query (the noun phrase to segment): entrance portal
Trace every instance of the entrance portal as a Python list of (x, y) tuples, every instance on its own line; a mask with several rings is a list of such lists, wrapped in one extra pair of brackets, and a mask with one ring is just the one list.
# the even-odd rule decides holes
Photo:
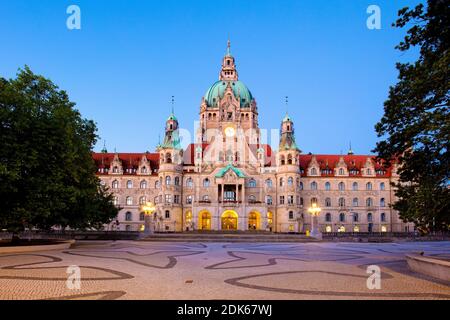
[(211, 214), (207, 211), (203, 211), (199, 213), (199, 228), (202, 230), (211, 230)]
[(222, 223), (221, 224), (221, 229), (224, 230), (237, 230), (238, 228), (238, 214), (234, 211), (230, 210), (223, 212), (221, 219)]
[(250, 212), (248, 220), (248, 229), (251, 230), (259, 230), (260, 228), (260, 216), (259, 212), (258, 212), (252, 211), (254, 212)]

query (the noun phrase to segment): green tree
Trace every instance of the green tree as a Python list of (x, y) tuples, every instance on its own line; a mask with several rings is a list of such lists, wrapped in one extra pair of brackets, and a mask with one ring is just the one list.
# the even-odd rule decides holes
[(385, 139), (377, 143), (376, 151), (381, 158), (389, 162), (395, 159), (398, 163), (399, 182), (395, 184), (398, 201), (392, 206), (397, 210), (404, 221), (414, 222), (419, 228), (427, 230), (448, 230), (450, 223), (450, 189), (449, 183), (450, 161), (449, 149), (450, 143), (449, 88), (450, 38), (450, 7), (447, 0), (428, 0), (426, 6), (420, 4), (412, 9), (407, 7), (400, 10), (398, 20), (392, 25), (399, 28), (410, 27), (404, 39), (396, 48), (402, 52), (409, 51), (419, 56), (416, 62), (397, 63), (399, 82), (390, 88), (388, 100), (384, 103), (384, 115), (375, 128), (379, 137)]
[(117, 214), (117, 208), (113, 205), (111, 194), (102, 186), (95, 174), (96, 170), (92, 157), (92, 149), (97, 139), (95, 122), (82, 118), (69, 98), (66, 92), (61, 90), (49, 80), (32, 72), (27, 66), (18, 72), (17, 79), (6, 80), (0, 77), (0, 197), (2, 201), (0, 208), (0, 229), (7, 229), (13, 232), (18, 232), (28, 227), (48, 229), (54, 226), (76, 228), (100, 228), (103, 224), (111, 221)]

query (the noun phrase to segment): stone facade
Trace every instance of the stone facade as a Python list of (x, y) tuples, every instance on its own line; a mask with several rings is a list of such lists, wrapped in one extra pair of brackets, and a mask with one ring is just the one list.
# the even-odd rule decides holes
[(393, 232), (413, 231), (413, 226), (402, 222), (390, 205), (395, 199), (391, 184), (397, 178), (395, 166), (386, 168), (371, 155), (354, 155), (351, 149), (347, 155), (322, 155), (302, 154), (296, 143), (293, 120), (287, 114), (281, 123), (279, 148), (275, 153), (269, 145), (261, 143), (261, 131), (258, 125), (258, 109), (256, 101), (249, 90), (238, 78), (235, 62), (228, 45), (218, 81), (209, 88), (200, 105), (200, 123), (195, 142), (183, 150), (181, 146), (177, 119), (173, 113), (167, 118), (164, 142), (158, 145), (156, 152), (139, 154), (102, 152), (93, 154), (101, 181), (114, 193), (116, 203), (121, 209), (116, 221), (107, 228), (135, 231), (144, 229), (143, 204), (152, 203), (156, 205), (156, 211), (151, 216), (152, 228), (160, 232), (177, 232), (197, 230), (265, 230), (275, 232), (306, 232), (312, 226), (308, 208), (315, 202), (322, 210), (318, 218), (321, 232)]

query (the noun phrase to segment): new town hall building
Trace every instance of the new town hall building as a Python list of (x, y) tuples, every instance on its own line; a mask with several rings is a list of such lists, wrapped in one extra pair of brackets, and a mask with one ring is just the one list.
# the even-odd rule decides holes
[(307, 209), (315, 202), (322, 210), (318, 219), (321, 232), (397, 232), (408, 231), (411, 226), (402, 222), (396, 212), (388, 206), (395, 199), (390, 183), (397, 178), (395, 166), (387, 169), (371, 155), (356, 155), (349, 151), (348, 155), (324, 155), (302, 154), (295, 141), (293, 118), (287, 115), (281, 121), (279, 149), (275, 151), (268, 145), (261, 143), (261, 133), (258, 124), (258, 109), (256, 101), (249, 89), (239, 79), (234, 58), (228, 45), (227, 53), (223, 59), (219, 80), (212, 85), (201, 100), (199, 129), (196, 133), (196, 141), (183, 150), (180, 141), (178, 121), (173, 112), (166, 121), (164, 142), (159, 144), (155, 153), (108, 153), (104, 150), (93, 155), (101, 182), (113, 192), (115, 204), (121, 208), (116, 222), (110, 226), (121, 230), (142, 231), (144, 227), (143, 205), (150, 202), (157, 206), (151, 218), (153, 230), (163, 232), (176, 232), (196, 230), (266, 230), (274, 232), (305, 232), (311, 228), (311, 219)]

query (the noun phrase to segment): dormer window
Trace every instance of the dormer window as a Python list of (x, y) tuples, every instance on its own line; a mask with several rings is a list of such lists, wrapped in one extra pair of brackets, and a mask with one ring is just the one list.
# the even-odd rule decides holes
[(114, 167), (113, 168), (113, 173), (119, 173), (118, 167), (116, 166)]

